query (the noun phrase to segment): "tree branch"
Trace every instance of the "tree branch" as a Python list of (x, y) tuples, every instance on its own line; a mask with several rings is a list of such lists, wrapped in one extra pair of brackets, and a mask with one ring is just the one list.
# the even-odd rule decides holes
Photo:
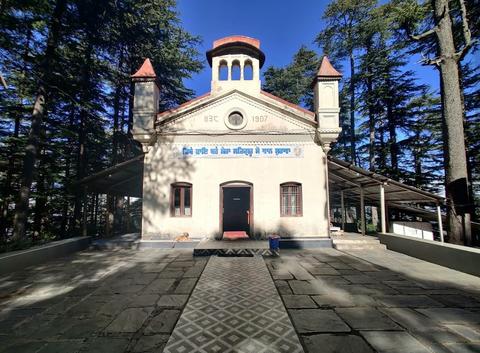
[(443, 60), (442, 57), (439, 57), (431, 59), (432, 58), (426, 57), (422, 52), (422, 58), (419, 62), (423, 65), (427, 65), (440, 66), (441, 61)]
[(0, 82), (4, 87), (6, 89), (8, 88), (7, 85), (6, 81), (5, 81), (3, 76), (0, 72)]
[(409, 37), (414, 40), (419, 41), (433, 34), (438, 30), (438, 26), (435, 26), (435, 27), (429, 30), (424, 32), (424, 33), (417, 35), (410, 34)]
[(457, 61), (461, 61), (463, 57), (467, 54), (468, 50), (471, 48), (475, 41), (471, 39), (471, 33), (468, 22), (467, 13), (465, 2), (464, 0), (459, 0), (461, 10), (462, 24), (462, 28), (464, 40), (464, 47), (454, 54), (455, 58)]

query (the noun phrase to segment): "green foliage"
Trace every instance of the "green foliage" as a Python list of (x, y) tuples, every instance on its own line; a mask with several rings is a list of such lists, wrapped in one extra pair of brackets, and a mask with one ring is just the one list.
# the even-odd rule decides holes
[[(36, 243), (52, 236), (63, 237), (78, 234), (83, 192), (75, 184), (79, 179), (140, 153), (139, 149), (131, 137), (133, 95), (130, 75), (136, 71), (146, 57), (150, 58), (155, 67), (161, 87), (161, 107), (165, 108), (180, 104), (192, 97), (193, 92), (184, 86), (183, 80), (203, 68), (196, 48), (200, 42), (199, 38), (186, 32), (180, 25), (175, 0), (122, 0), (118, 1), (66, 0), (66, 10), (56, 19), (53, 11), (58, 1), (37, 0), (1, 1), (0, 24), (0, 71), (8, 85), (7, 89), (0, 88), (0, 239), (11, 248), (10, 241), (15, 199), (18, 192), (26, 138), (29, 131), (33, 104), (39, 83), (46, 86), (46, 114), (41, 134), (41, 141), (30, 199), (30, 212), (28, 232), (29, 241)], [(95, 229), (102, 229), (104, 200), (88, 195), (88, 222)], [(46, 45), (53, 21), (60, 21), (60, 34), (52, 54), (48, 75), (45, 75)]]
[(292, 62), (287, 66), (283, 68), (276, 68), (272, 66), (267, 69), (264, 74), (264, 84), (263, 89), (268, 92), (295, 104), (301, 105), (313, 110), (313, 93), (310, 87), (320, 63), (318, 56), (314, 51), (308, 49), (303, 45), (294, 56)]

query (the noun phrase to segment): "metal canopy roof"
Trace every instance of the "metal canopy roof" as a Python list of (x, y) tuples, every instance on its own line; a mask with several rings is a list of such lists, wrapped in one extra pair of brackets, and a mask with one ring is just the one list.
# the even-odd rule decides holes
[(328, 156), (328, 162), (329, 184), (330, 192), (335, 192), (344, 191), (349, 197), (360, 198), (361, 188), (363, 188), (365, 200), (367, 200), (374, 204), (380, 204), (380, 185), (384, 185), (385, 194), (387, 202), (391, 202), (396, 204), (409, 203), (444, 203), (444, 197), (413, 187), (391, 179), (382, 175), (360, 168), (354, 165), (331, 156)]
[(142, 154), (127, 161), (121, 163), (85, 178), (81, 180), (78, 184), (87, 188), (87, 191), (102, 194), (107, 194), (121, 196), (142, 197), (143, 183), (143, 173), (144, 155)]
[[(343, 190), (349, 198), (360, 199), (360, 188), (363, 188), (365, 200), (373, 204), (379, 204), (380, 200), (379, 185), (384, 184), (386, 200), (392, 207), (404, 205), (408, 203), (443, 203), (445, 198), (399, 182), (358, 167), (334, 157), (328, 156), (329, 187), (331, 193)], [(143, 164), (144, 156), (143, 154), (85, 178), (77, 184), (87, 187), (87, 191), (102, 194), (109, 194), (123, 196), (142, 197), (143, 183)]]

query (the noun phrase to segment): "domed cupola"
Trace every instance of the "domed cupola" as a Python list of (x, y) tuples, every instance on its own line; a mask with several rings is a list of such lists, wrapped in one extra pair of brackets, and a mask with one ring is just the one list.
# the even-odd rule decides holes
[(265, 61), (265, 55), (260, 49), (260, 40), (244, 36), (236, 35), (216, 40), (213, 44), (213, 48), (206, 53), (208, 61), (212, 69), (211, 94), (220, 94), (235, 89), (252, 93), (259, 93), (261, 88), (260, 73), (260, 69), (263, 65)]

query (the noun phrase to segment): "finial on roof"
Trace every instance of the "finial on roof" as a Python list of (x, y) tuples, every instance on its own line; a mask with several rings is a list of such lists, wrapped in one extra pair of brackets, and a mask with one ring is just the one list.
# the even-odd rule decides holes
[(327, 56), (325, 55), (322, 60), (320, 67), (317, 73), (317, 77), (342, 77), (342, 74), (335, 69), (330, 62)]
[(150, 61), (147, 57), (144, 62), (137, 72), (130, 77), (134, 78), (156, 78), (156, 74)]

